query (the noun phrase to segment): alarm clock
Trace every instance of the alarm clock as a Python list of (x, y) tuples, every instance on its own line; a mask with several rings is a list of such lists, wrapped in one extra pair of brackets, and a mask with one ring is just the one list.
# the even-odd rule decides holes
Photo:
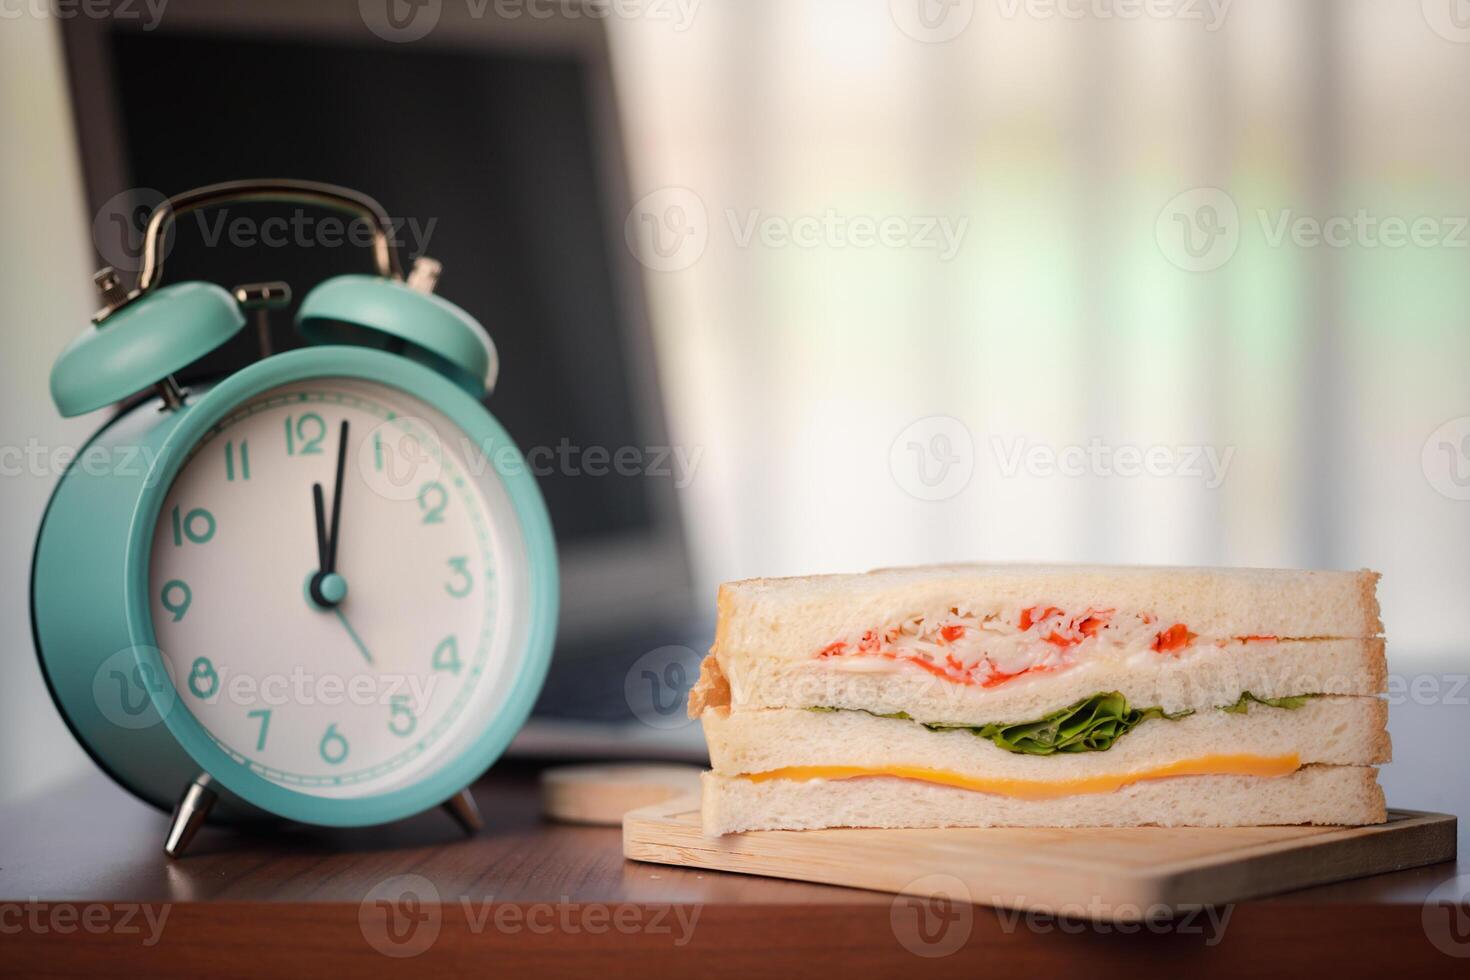
[[(276, 818), (335, 827), (383, 823), (443, 804), (469, 833), (481, 826), (468, 786), (499, 757), (528, 715), (548, 669), (559, 602), (555, 549), (545, 505), (519, 449), (482, 403), (499, 371), (494, 345), (471, 315), (433, 293), (440, 265), (421, 257), (404, 278), (382, 207), (357, 191), (312, 182), (265, 179), (214, 185), (174, 196), (152, 211), (144, 233), (141, 270), (131, 290), (108, 268), (96, 275), (104, 306), (53, 365), (50, 390), (61, 414), (71, 417), (133, 398), (77, 454), (56, 486), (39, 530), (32, 575), (33, 626), (39, 660), (53, 698), (75, 737), (101, 768), (135, 796), (173, 814), (163, 849), (178, 857), (203, 823)], [(272, 355), (266, 324), (291, 293), (284, 283), (251, 284), (231, 291), (205, 281), (161, 285), (166, 236), (177, 215), (242, 200), (310, 204), (352, 215), (372, 226), (373, 274), (342, 275), (319, 284), (303, 298), (294, 324), (309, 346)], [(250, 313), (257, 321), (262, 358), (215, 383), (183, 390), (174, 374), (242, 331)]]

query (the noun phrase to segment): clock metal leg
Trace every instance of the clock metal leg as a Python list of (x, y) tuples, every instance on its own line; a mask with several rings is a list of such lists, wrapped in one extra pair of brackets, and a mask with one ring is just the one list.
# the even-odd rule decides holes
[(187, 786), (174, 812), (164, 846), (165, 854), (171, 858), (178, 858), (188, 846), (200, 827), (205, 821), (211, 808), (217, 800), (217, 793), (210, 787), (211, 779), (206, 775), (201, 775)]
[(465, 788), (442, 805), (462, 828), (467, 836), (473, 836), (481, 831), (483, 827), (483, 820), (469, 788)]

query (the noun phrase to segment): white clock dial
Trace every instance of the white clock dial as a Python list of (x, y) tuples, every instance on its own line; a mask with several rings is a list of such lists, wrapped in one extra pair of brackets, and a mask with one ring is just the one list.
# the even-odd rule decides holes
[[(150, 574), (151, 604), (157, 642), (184, 706), (223, 749), (259, 775), (292, 790), (316, 796), (355, 797), (402, 788), (450, 761), (481, 733), (508, 693), (515, 628), (504, 615), (525, 585), (523, 550), (510, 502), (488, 456), (442, 414), (398, 389), (361, 380), (326, 378), (274, 388), (233, 409), (192, 451), (165, 499), (153, 539)], [(329, 546), (339, 454), (344, 465), (332, 580), (310, 584), (331, 558), (320, 554), (313, 487), (320, 484)]]

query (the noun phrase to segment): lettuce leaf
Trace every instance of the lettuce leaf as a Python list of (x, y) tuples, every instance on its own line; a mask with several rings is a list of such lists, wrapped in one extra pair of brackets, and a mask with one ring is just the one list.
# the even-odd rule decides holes
[(1086, 698), (1036, 721), (1017, 724), (991, 723), (977, 728), (966, 726), (975, 735), (988, 739), (1001, 748), (1011, 752), (1035, 755), (1105, 751), (1118, 739), (1144, 721), (1154, 718), (1177, 719), (1190, 715), (1190, 711), (1168, 714), (1158, 707), (1133, 709), (1119, 692), (1107, 692)]
[[(1035, 755), (1106, 751), (1121, 737), (1143, 722), (1152, 719), (1178, 720), (1194, 713), (1192, 709), (1170, 714), (1159, 707), (1131, 708), (1123, 694), (1115, 691), (1096, 694), (1035, 721), (1016, 723), (992, 723), (978, 726), (959, 723), (921, 723), (931, 731), (969, 731), (975, 736), (987, 739), (1006, 751)], [(1236, 702), (1218, 709), (1232, 713), (1246, 713), (1252, 703), (1287, 709), (1300, 708), (1314, 694), (1263, 699), (1245, 691)], [(865, 712), (882, 718), (913, 720), (906, 712), (882, 714)], [(815, 707), (808, 710), (825, 711), (846, 710), (830, 707)]]
[(1219, 706), (1219, 710), (1231, 713), (1243, 714), (1247, 712), (1251, 703), (1286, 709), (1295, 709), (1303, 706), (1309, 698), (1317, 696), (1311, 694), (1273, 698), (1261, 698), (1248, 691), (1243, 693), (1237, 701), (1230, 705)]

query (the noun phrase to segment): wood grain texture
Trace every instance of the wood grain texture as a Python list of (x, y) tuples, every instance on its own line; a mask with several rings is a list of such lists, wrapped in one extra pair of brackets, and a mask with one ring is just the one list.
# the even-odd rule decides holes
[(698, 792), (700, 768), (691, 765), (620, 763), (550, 767), (540, 774), (542, 813), (550, 819), (572, 823), (619, 827), (626, 812)]
[[(843, 975), (1030, 976), (1139, 976), (1139, 970), (1163, 970), (1158, 976), (1242, 976), (1321, 973), (1327, 964), (1346, 961), (1381, 975), (1451, 973), (1468, 961), (1448, 957), (1427, 938), (1424, 898), (1470, 866), (1445, 863), (1308, 889), (1234, 907), (1220, 929), (1198, 919), (1160, 923), (1129, 933), (1101, 924), (1010, 914), (976, 905), (954, 923), (955, 951), (933, 958), (902, 932), (920, 911), (883, 892), (624, 860), (619, 829), (551, 824), (540, 817), (536, 768), (504, 762), (474, 789), (487, 828), (466, 839), (443, 813), (429, 813), (388, 826), (348, 830), (276, 826), (245, 831), (208, 827), (185, 859), (171, 862), (160, 853), (167, 816), (138, 802), (96, 773), (42, 798), (0, 803), (0, 976), (299, 976), (472, 975), (476, 977), (657, 976), (742, 977), (842, 971)], [(384, 955), (367, 940), (362, 907), (385, 882), (400, 875), (417, 875), (437, 890), (440, 931), (419, 956), (399, 959)], [(93, 904), (150, 903), (170, 909), (160, 941), (145, 947), (140, 933), (30, 928), (23, 919), (36, 905), (88, 910)], [(699, 912), (688, 942), (654, 922), (674, 922)], [(618, 931), (597, 924), (620, 913), (649, 928)], [(502, 907), (541, 926), (496, 926)], [(1463, 795), (1470, 783), (1436, 783)]]
[(689, 796), (633, 811), (624, 818), (624, 855), (633, 860), (747, 873), (923, 896), (939, 895), (1005, 908), (1044, 911), (1086, 910), (1090, 918), (1137, 919), (1152, 908), (1220, 904), (1449, 860), (1456, 854), (1456, 818), (1448, 815), (1394, 810), (1386, 824), (1364, 827), (1124, 828), (1068, 829), (847, 829), (749, 832), (710, 839), (701, 833), (698, 796)]
[(65, 936), (25, 933), (0, 939), (0, 976), (86, 978), (106, 976), (208, 978), (451, 976), (560, 978), (693, 976), (705, 979), (823, 975), (835, 977), (902, 976), (974, 978), (1087, 976), (1090, 980), (1189, 977), (1321, 976), (1327, 970), (1342, 976), (1463, 976), (1466, 960), (1449, 957), (1425, 935), (1418, 906), (1338, 905), (1329, 911), (1303, 905), (1235, 907), (1222, 922), (1165, 922), (1126, 931), (1118, 926), (1035, 917), (1009, 918), (995, 910), (979, 908), (944, 935), (960, 942), (953, 951), (934, 957), (903, 939), (887, 900), (881, 906), (715, 905), (702, 907), (691, 931), (533, 931), (478, 924), (457, 906), (443, 905), (434, 939), (413, 958), (389, 957), (365, 941), (357, 904), (211, 903), (175, 907), (161, 942), (148, 948), (129, 935)]

